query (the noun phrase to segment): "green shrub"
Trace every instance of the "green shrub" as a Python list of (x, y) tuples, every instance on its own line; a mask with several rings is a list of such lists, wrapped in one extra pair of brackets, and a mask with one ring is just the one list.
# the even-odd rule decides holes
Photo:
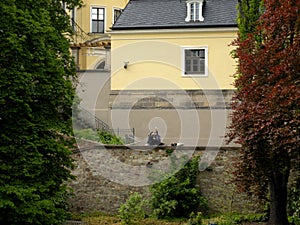
[(75, 130), (73, 131), (75, 136), (75, 137), (85, 139), (94, 141), (98, 141), (99, 143), (100, 139), (99, 136), (96, 132), (91, 129), (83, 129), (81, 130)]
[(203, 217), (201, 212), (198, 212), (196, 215), (193, 211), (190, 215), (190, 217), (187, 223), (187, 225), (203, 225)]
[(174, 151), (174, 149), (168, 148), (166, 150), (167, 155), (170, 156)]
[(143, 200), (142, 195), (138, 193), (135, 193), (129, 197), (125, 203), (120, 206), (119, 210), (119, 214), (122, 221), (122, 224), (127, 225), (131, 225), (138, 224), (137, 222), (145, 218), (146, 213), (145, 210), (146, 202), (147, 201)]
[(299, 217), (295, 217), (293, 216), (294, 217), (289, 217), (288, 220), (290, 224), (296, 225), (300, 225), (300, 218)]
[(221, 221), (218, 222), (218, 225), (232, 225), (241, 224), (245, 222), (260, 222), (264, 221), (265, 217), (265, 214), (233, 214), (229, 213), (231, 214), (222, 215), (221, 217)]
[(109, 131), (98, 131), (98, 134), (100, 138), (101, 143), (103, 144), (120, 145), (124, 145), (124, 143), (121, 138), (108, 132)]
[(222, 216), (223, 220), (222, 220), (216, 224), (221, 225), (235, 225), (239, 224), (238, 220), (239, 221), (238, 217), (237, 219), (236, 216), (230, 215), (232, 216)]
[(152, 196), (151, 202), (153, 210), (153, 214), (158, 218), (178, 218), (183, 217), (188, 218), (191, 212), (204, 211), (207, 209), (207, 201), (201, 194), (199, 187), (195, 187), (195, 184), (198, 171), (198, 161), (199, 157), (196, 157), (191, 160), (180, 170), (175, 174), (167, 178), (162, 181), (151, 186), (150, 189)]
[(89, 128), (90, 129), (74, 130), (74, 133), (75, 137), (100, 142), (103, 144), (119, 145), (123, 145), (124, 143), (121, 139), (121, 138), (107, 131), (97, 131), (97, 132)]
[(290, 217), (300, 220), (299, 217), (300, 219), (300, 179), (298, 179), (294, 184), (294, 185), (289, 188), (288, 191), (288, 213)]

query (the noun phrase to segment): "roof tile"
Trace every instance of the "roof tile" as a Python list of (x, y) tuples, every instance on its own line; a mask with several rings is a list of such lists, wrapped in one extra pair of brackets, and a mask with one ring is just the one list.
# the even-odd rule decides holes
[(131, 0), (126, 7), (112, 28), (113, 30), (126, 29), (135, 29), (158, 28), (167, 28), (202, 27), (232, 26), (237, 26), (236, 17), (237, 19), (237, 0), (205, 0), (205, 3), (203, 7), (204, 22), (185, 22), (186, 12), (186, 0)]

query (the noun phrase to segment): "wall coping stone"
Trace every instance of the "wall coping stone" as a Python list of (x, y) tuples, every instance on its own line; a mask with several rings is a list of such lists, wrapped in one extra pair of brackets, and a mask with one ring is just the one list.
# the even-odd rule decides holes
[(238, 151), (240, 147), (218, 147), (208, 146), (210, 147), (202, 146), (172, 146), (168, 145), (156, 146), (136, 145), (104, 145), (100, 143), (99, 144), (91, 141), (91, 142), (87, 140), (84, 140), (84, 142), (89, 142), (94, 145), (90, 146), (80, 147), (80, 149), (76, 148), (77, 149), (73, 149), (73, 154), (75, 154), (81, 151), (85, 151), (99, 149), (99, 150), (103, 149), (108, 150), (116, 150), (116, 149), (121, 150), (125, 150), (146, 151), (150, 151), (165, 150), (169, 149), (176, 150), (182, 150), (209, 151), (221, 150), (226, 151)]

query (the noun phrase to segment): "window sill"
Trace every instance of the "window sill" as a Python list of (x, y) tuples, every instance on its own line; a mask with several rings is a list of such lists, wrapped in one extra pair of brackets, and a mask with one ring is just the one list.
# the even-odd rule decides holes
[(206, 74), (183, 74), (182, 76), (183, 78), (196, 77), (208, 77), (208, 75)]
[(95, 36), (99, 35), (103, 35), (106, 33), (102, 32), (103, 33), (99, 32), (92, 32), (88, 33), (88, 35)]

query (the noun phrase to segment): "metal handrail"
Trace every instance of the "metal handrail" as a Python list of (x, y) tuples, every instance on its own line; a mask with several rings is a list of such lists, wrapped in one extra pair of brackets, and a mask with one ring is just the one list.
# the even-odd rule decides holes
[(110, 128), (108, 124), (107, 124), (99, 118), (84, 108), (82, 106), (78, 105), (78, 109), (80, 110), (79, 114), (82, 113), (87, 116), (90, 121), (95, 121), (95, 128), (93, 129), (100, 130), (109, 130)]
[(129, 129), (116, 128), (114, 129), (110, 128), (110, 126), (95, 115), (86, 109), (79, 105), (76, 107), (78, 108), (78, 112), (76, 116), (79, 120), (83, 121), (85, 125), (86, 125), (90, 128), (96, 131), (105, 131), (111, 134), (116, 135), (124, 139), (126, 143), (127, 144), (136, 142), (135, 132), (135, 128)]
[(77, 42), (77, 36), (80, 36), (83, 40), (87, 40), (87, 38), (85, 37), (89, 36), (78, 24), (74, 19), (75, 18), (71, 18), (72, 28), (73, 26), (76, 27), (73, 31), (74, 31), (75, 37), (76, 38), (75, 42)]

